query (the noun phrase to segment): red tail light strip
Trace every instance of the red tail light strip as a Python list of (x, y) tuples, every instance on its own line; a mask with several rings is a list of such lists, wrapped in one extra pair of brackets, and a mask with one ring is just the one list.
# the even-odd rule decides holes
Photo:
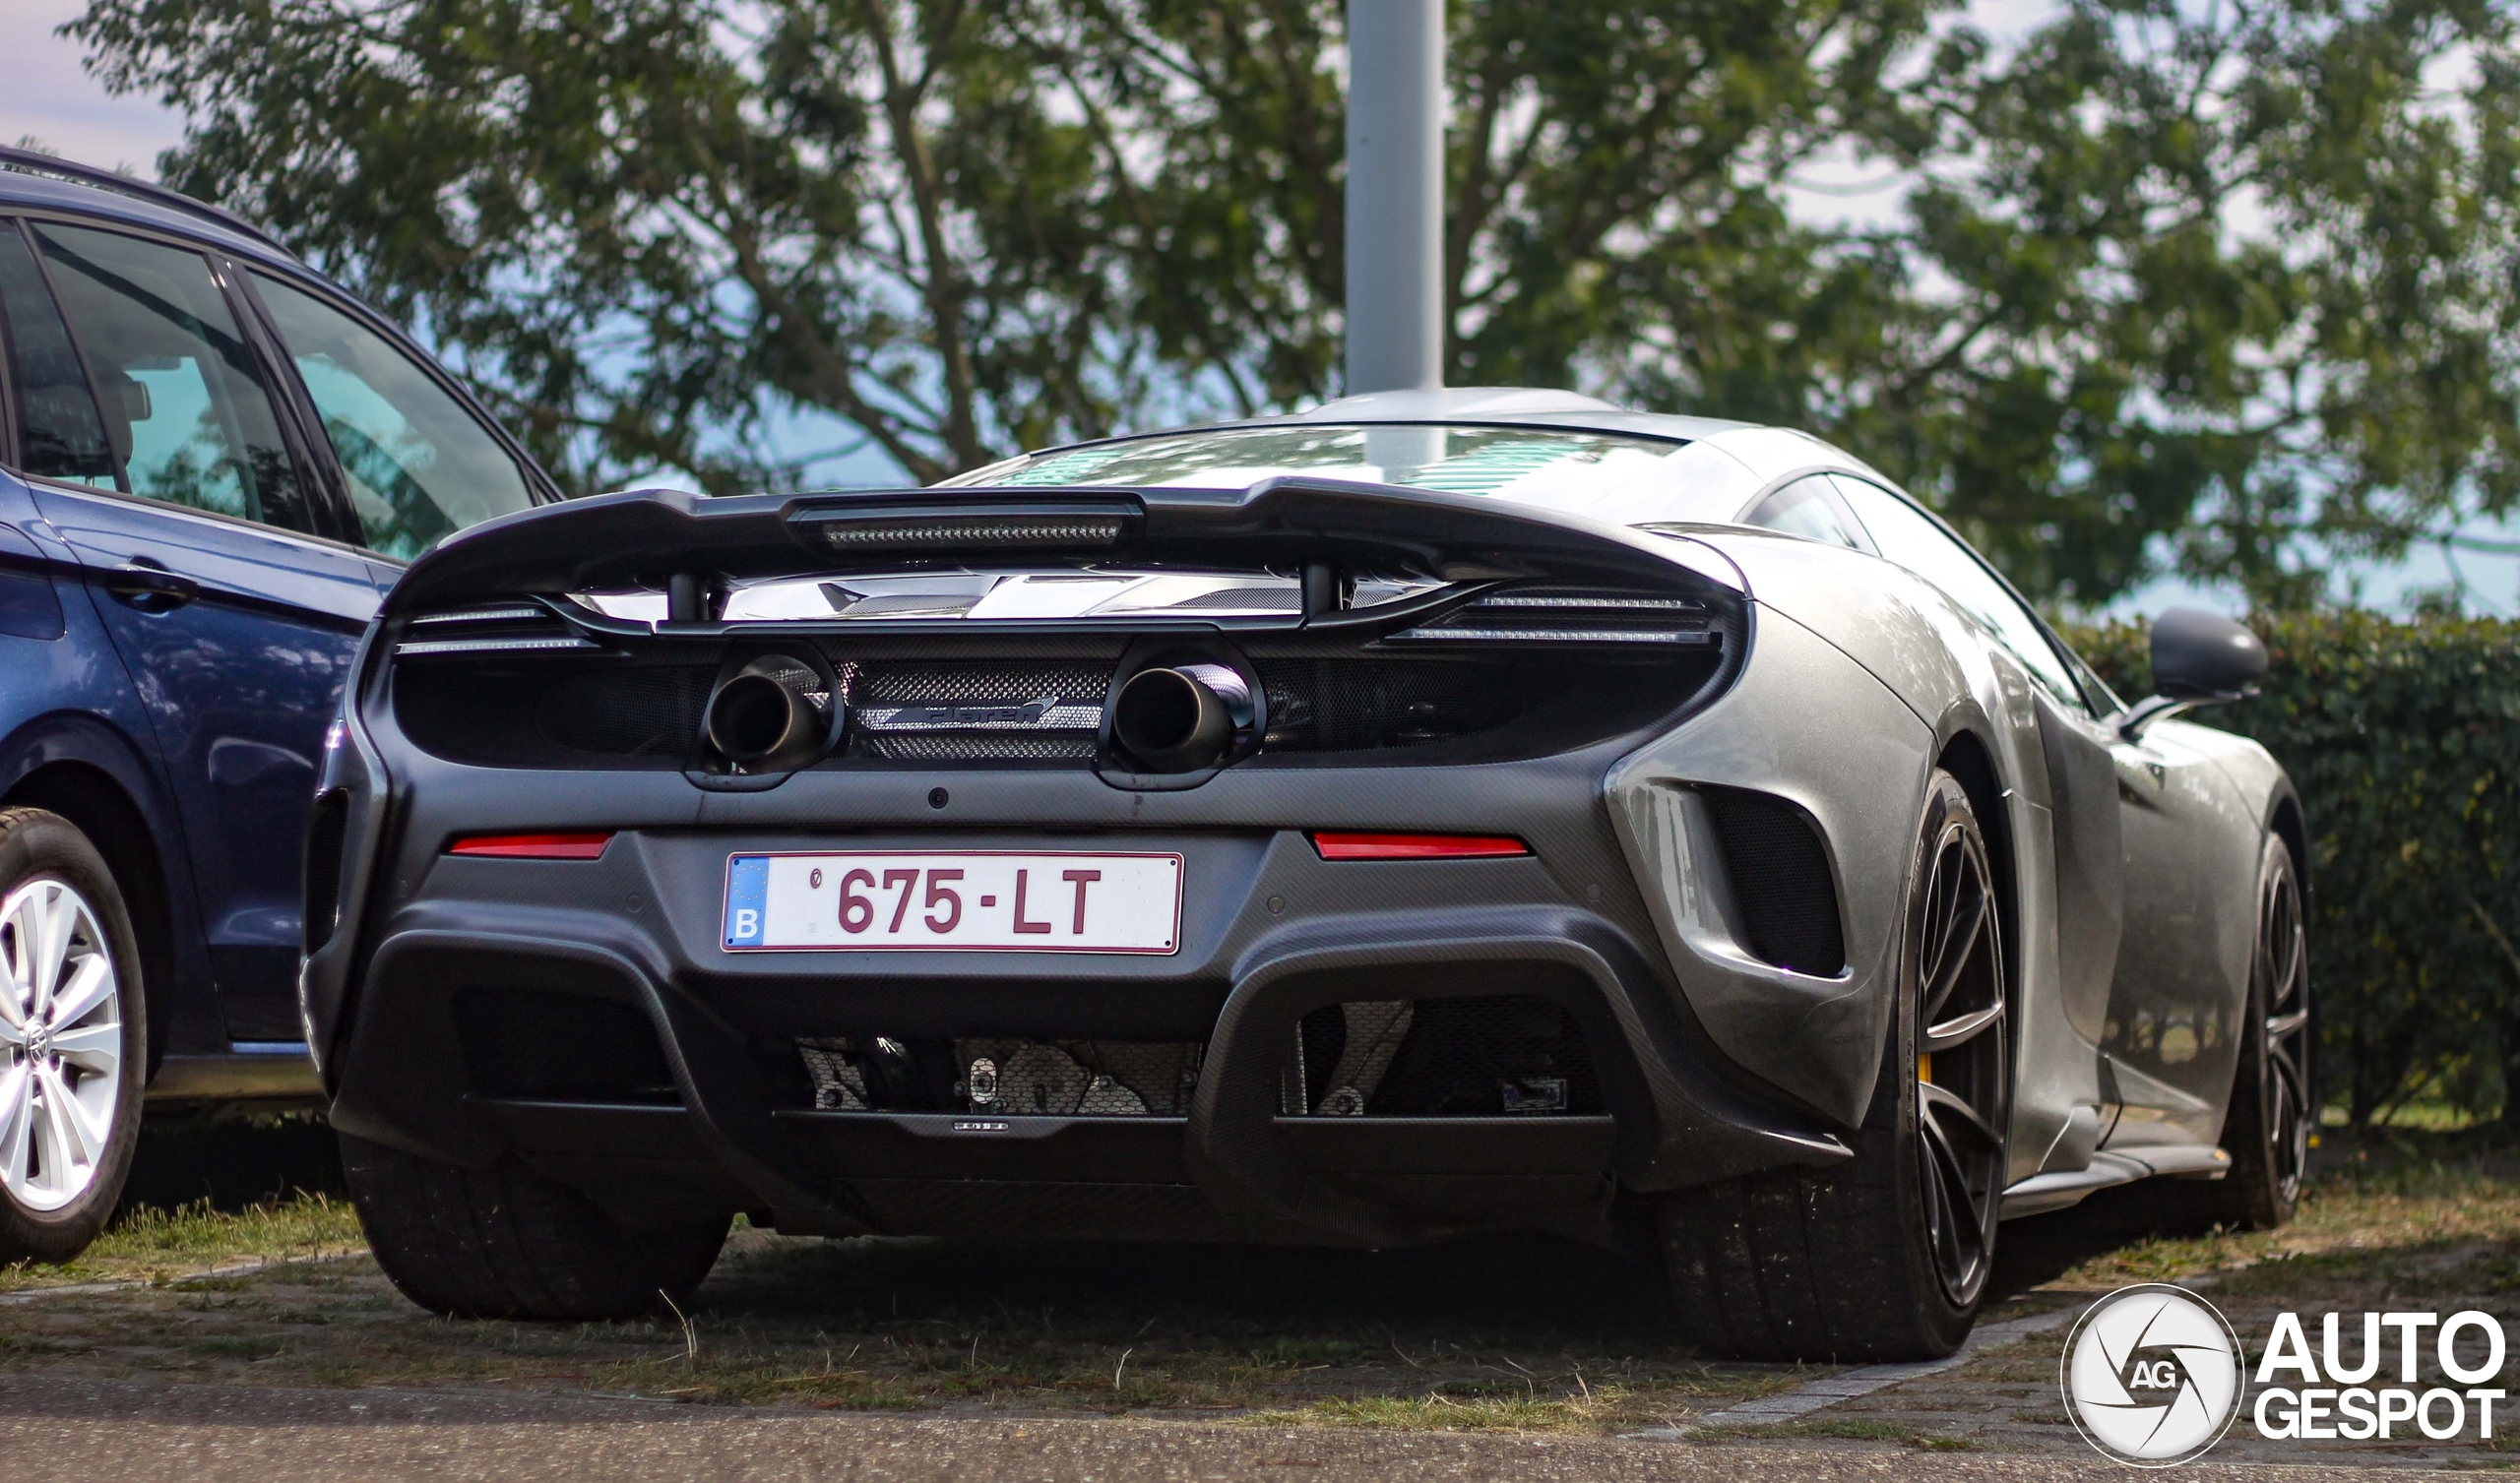
[(1532, 853), (1522, 840), (1507, 836), (1412, 834), (1317, 833), (1310, 835), (1320, 856), (1326, 861), (1457, 859), (1522, 857)]
[(466, 836), (453, 841), (447, 852), (458, 855), (523, 859), (565, 860), (595, 860), (601, 856), (612, 834), (606, 833), (585, 833), (577, 834), (533, 834)]

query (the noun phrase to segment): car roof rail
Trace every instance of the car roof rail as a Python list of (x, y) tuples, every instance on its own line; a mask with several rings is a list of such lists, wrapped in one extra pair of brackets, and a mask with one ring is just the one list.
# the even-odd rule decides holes
[(190, 197), (169, 188), (22, 147), (0, 146), (0, 167), (51, 175), (80, 184), (111, 191), (202, 217), (243, 234), (285, 255), (295, 256), (268, 231), (236, 214)]

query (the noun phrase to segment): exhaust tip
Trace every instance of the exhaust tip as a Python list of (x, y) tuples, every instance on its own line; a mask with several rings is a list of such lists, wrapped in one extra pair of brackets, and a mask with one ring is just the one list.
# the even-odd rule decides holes
[(1150, 772), (1190, 772), (1220, 763), (1234, 738), (1235, 722), (1225, 699), (1199, 675), (1183, 668), (1153, 668), (1140, 671), (1124, 684), (1113, 701), (1111, 736), (1117, 747), (1141, 768)]
[(820, 679), (800, 665), (757, 660), (722, 683), (705, 708), (705, 732), (710, 745), (730, 764), (754, 772), (789, 771), (818, 759), (829, 740), (831, 696), (820, 688)]

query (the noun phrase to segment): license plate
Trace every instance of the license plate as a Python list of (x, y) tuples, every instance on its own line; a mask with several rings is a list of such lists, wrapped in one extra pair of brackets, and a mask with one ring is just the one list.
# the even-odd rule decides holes
[(728, 863), (722, 940), (726, 951), (958, 951), (1170, 954), (1177, 950), (1183, 857), (1168, 853), (962, 851), (958, 852), (826, 852), (730, 855)]

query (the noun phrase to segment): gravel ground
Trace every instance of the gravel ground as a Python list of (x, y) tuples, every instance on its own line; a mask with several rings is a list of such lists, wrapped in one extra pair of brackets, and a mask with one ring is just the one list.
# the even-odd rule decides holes
[[(782, 1409), (737, 1412), (650, 1402), (393, 1390), (339, 1390), (48, 1379), (0, 1387), (0, 1457), (42, 1457), (101, 1477), (180, 1477), (191, 1483), (297, 1483), (297, 1479), (558, 1480), (913, 1480), (1131, 1483), (1135, 1480), (1292, 1478), (1311, 1483), (1415, 1483), (1475, 1478), (1536, 1483), (1613, 1478), (1625, 1483), (1832, 1483), (1896, 1475), (2023, 1483), (2128, 1476), (2099, 1457), (1937, 1456), (1922, 1465), (1916, 1454), (1844, 1447), (1664, 1444), (1616, 1440), (1143, 1422), (835, 1416)], [(2266, 1470), (2215, 1459), (2181, 1469), (2180, 1478), (2204, 1480), (2256, 1477)], [(2284, 1468), (2285, 1483), (2372, 1476), (2356, 1468)]]
[[(1675, 1346), (1651, 1261), (1535, 1239), (1394, 1253), (802, 1241), (740, 1231), (684, 1323), (561, 1326), (444, 1322), (403, 1301), (320, 1201), (259, 1211), (145, 1216), (117, 1239), (133, 1250), (88, 1274), (3, 1273), (21, 1289), (0, 1294), (0, 1459), (62, 1452), (114, 1476), (246, 1477), (841, 1477), (1762, 1478), (2124, 1476), (2087, 1449), (2062, 1412), (2055, 1383), (2067, 1318), (2104, 1293), (2146, 1279), (2187, 1281), (2220, 1305), (2254, 1351), (2278, 1310), (2505, 1309), (2520, 1281), (2520, 1168), (2498, 1144), (2401, 1142), (2328, 1149), (2329, 1167), (2294, 1227), (2268, 1234), (2193, 1233), (2174, 1186), (2105, 1193), (2074, 1210), (2009, 1226), (1984, 1340), (1959, 1366), (1922, 1375), (1712, 1363)], [(2265, 1443), (2242, 1421), (2209, 1457), (2216, 1468), (2475, 1469), (2520, 1464), (2507, 1443)]]

